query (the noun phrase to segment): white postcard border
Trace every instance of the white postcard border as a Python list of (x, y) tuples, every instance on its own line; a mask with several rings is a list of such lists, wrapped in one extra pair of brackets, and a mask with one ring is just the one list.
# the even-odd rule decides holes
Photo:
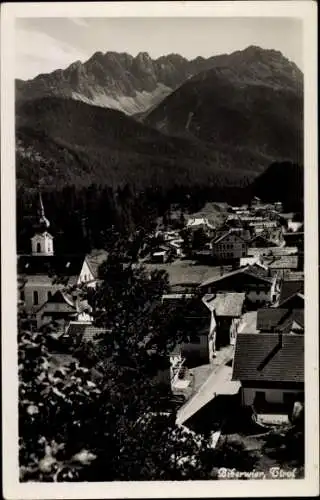
[[(318, 324), (318, 213), (317, 116), (317, 2), (307, 1), (169, 2), (60, 3), (12, 3), (2, 4), (1, 29), (1, 203), (2, 252), (2, 348), (3, 472), (4, 498), (10, 499), (91, 498), (107, 498), (220, 497), (233, 496), (240, 497), (317, 495), (319, 476), (319, 449)], [(17, 405), (18, 399), (16, 314), (17, 292), (16, 281), (15, 190), (14, 91), (13, 63), (14, 59), (14, 17), (109, 17), (261, 17), (296, 17), (303, 21), (304, 44), (305, 146), (305, 274), (306, 287), (305, 296), (306, 309), (305, 328), (306, 332), (305, 359), (306, 384), (305, 395), (309, 404), (306, 410), (306, 479), (294, 480), (261, 480), (162, 482), (62, 483), (18, 483), (18, 428)]]

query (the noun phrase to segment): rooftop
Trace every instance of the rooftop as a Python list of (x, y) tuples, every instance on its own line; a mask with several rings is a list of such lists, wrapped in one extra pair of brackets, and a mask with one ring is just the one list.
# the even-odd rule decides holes
[(297, 247), (293, 247), (281, 246), (283, 247), (275, 246), (271, 246), (269, 247), (256, 247), (248, 248), (248, 255), (256, 255), (262, 253), (268, 253), (269, 255), (278, 256), (282, 256), (295, 255), (299, 252)]
[(213, 228), (215, 227), (211, 224), (210, 223), (207, 218), (203, 217), (192, 217), (188, 219), (187, 223), (187, 227), (196, 227), (201, 225), (205, 225), (211, 228)]
[(37, 312), (41, 312), (43, 314), (49, 314), (53, 312), (66, 313), (77, 313), (87, 311), (91, 311), (91, 306), (89, 306), (87, 300), (78, 300), (76, 303), (76, 299), (72, 297), (69, 293), (63, 290), (57, 290), (45, 303), (38, 308)]
[(304, 293), (304, 282), (303, 280), (295, 281), (287, 281), (287, 280), (282, 282), (279, 301), (279, 305), (280, 305), (289, 298), (292, 297), (298, 293)]
[(163, 270), (167, 272), (169, 276), (169, 281), (171, 286), (180, 285), (193, 286), (197, 287), (204, 280), (214, 277), (219, 277), (221, 274), (221, 266), (199, 265), (191, 260), (178, 260), (171, 263), (166, 263), (152, 264), (148, 263), (144, 264), (147, 271), (151, 272), (155, 269)]
[(245, 297), (245, 293), (230, 293), (219, 293), (214, 296), (210, 299), (203, 299), (205, 303), (210, 310), (214, 310), (216, 315), (219, 316), (240, 317), (242, 313)]
[(235, 270), (225, 274), (216, 277), (212, 277), (208, 279), (201, 283), (201, 287), (210, 285), (211, 284), (219, 282), (221, 280), (242, 274), (245, 275), (252, 276), (266, 282), (272, 282), (273, 278), (269, 276), (268, 269), (267, 267), (261, 264), (255, 263), (256, 264), (249, 265), (245, 267), (241, 267)]
[(83, 322), (70, 322), (67, 331), (67, 335), (79, 337), (86, 342), (95, 340), (95, 339), (108, 331), (104, 328), (101, 328), (94, 326), (90, 323)]
[(265, 332), (278, 331), (276, 332), (290, 333), (291, 330), (294, 323), (297, 323), (303, 330), (304, 326), (304, 309), (295, 309), (291, 311), (290, 309), (278, 308), (267, 308), (265, 309), (259, 309), (257, 316), (257, 329)]
[(268, 266), (272, 269), (297, 269), (298, 265), (298, 256), (296, 255), (287, 255), (285, 256), (281, 256), (274, 258), (269, 263), (268, 261)]
[(272, 333), (262, 333), (258, 334), (244, 333), (237, 336), (233, 369), (232, 380), (249, 381), (282, 382), (304, 382), (304, 336), (292, 334), (282, 334), (276, 335)]
[(304, 271), (295, 271), (289, 270), (291, 271), (286, 274), (285, 279), (287, 281), (295, 282), (299, 281), (303, 281), (304, 279)]
[(249, 311), (244, 314), (241, 319), (241, 322), (238, 328), (238, 333), (258, 333), (257, 326), (257, 311)]
[(264, 233), (263, 233), (256, 235), (250, 240), (250, 244), (255, 243), (255, 244), (259, 243), (264, 245), (261, 246), (265, 247), (266, 246), (273, 247), (277, 246), (276, 243), (275, 243), (268, 238)]
[(240, 234), (239, 234), (232, 228), (221, 234), (220, 234), (214, 239), (213, 239), (212, 243), (214, 244), (218, 243), (223, 240), (228, 236), (232, 234), (232, 235), (237, 237), (241, 240), (243, 240), (243, 239)]
[(65, 276), (70, 276), (79, 275), (81, 270), (84, 259), (84, 255), (67, 255), (63, 256), (57, 255), (48, 256), (36, 255), (18, 255), (18, 274), (35, 275), (45, 275), (52, 276), (56, 275)]

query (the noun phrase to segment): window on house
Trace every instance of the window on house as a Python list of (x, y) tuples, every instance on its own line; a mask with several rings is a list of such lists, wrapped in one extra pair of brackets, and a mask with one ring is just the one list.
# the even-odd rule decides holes
[(39, 241), (36, 246), (36, 251), (37, 253), (41, 253), (41, 245)]
[(52, 297), (52, 292), (50, 291), (48, 291), (47, 297), (49, 301)]
[(22, 289), (20, 292), (20, 299), (21, 301), (25, 301), (25, 293)]
[(33, 293), (33, 303), (34, 305), (38, 305), (39, 301), (38, 293), (39, 292), (35, 291)]

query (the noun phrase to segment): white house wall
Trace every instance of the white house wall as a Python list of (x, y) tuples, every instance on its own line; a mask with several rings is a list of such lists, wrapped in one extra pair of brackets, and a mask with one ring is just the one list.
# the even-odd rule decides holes
[[(50, 291), (52, 295), (57, 291), (65, 287), (61, 284), (51, 284), (50, 282), (46, 283), (34, 283), (28, 284), (28, 281), (23, 288), (24, 296), (24, 302), (26, 310), (29, 312), (34, 308), (40, 307), (42, 305), (48, 300)], [(35, 290), (38, 294), (38, 304), (34, 304), (34, 294)]]
[[(84, 260), (81, 271), (79, 275), (79, 276), (77, 284), (85, 283), (94, 281), (94, 277), (88, 265), (86, 260)], [(88, 287), (89, 286), (95, 286), (95, 283), (89, 283)]]
[(247, 253), (247, 246), (243, 240), (234, 235), (231, 235), (224, 238), (219, 242), (213, 245), (213, 256), (217, 258), (238, 258), (245, 257)]

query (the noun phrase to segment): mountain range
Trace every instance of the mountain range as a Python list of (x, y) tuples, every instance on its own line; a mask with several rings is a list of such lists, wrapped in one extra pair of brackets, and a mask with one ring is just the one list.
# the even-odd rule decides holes
[[(97, 52), (85, 62), (76, 61), (64, 70), (56, 70), (49, 74), (41, 74), (29, 81), (16, 80), (17, 99), (30, 99), (54, 96), (77, 99), (87, 103), (120, 110), (128, 114), (141, 113), (156, 106), (164, 98), (188, 79), (201, 72), (213, 68), (222, 68), (233, 67), (237, 72), (240, 65), (245, 65), (247, 70), (253, 70), (257, 79), (265, 76), (271, 80), (274, 78), (274, 71), (280, 72), (281, 85), (284, 83), (292, 87), (292, 81), (301, 80), (301, 73), (295, 65), (287, 60), (278, 52), (270, 50), (265, 52), (257, 47), (250, 47), (244, 51), (239, 51), (229, 55), (221, 55), (208, 58), (198, 57), (190, 61), (177, 54), (170, 54), (153, 60), (147, 52), (141, 52), (135, 57), (126, 53), (106, 52), (108, 53)], [(257, 71), (253, 68), (259, 58), (261, 67)]]
[(57, 70), (49, 74), (39, 76), (26, 82), (17, 79), (16, 86), (18, 98), (31, 99), (35, 97), (49, 97), (56, 96), (76, 99), (87, 103), (104, 107), (117, 109), (128, 114), (140, 113), (156, 105), (189, 77), (210, 66), (210, 61), (199, 57), (191, 62), (176, 53), (153, 60), (147, 52), (141, 52), (135, 57), (125, 53), (108, 52), (104, 54), (97, 51), (89, 60), (84, 63), (77, 61), (64, 70)]
[(51, 186), (66, 183), (86, 184), (96, 182), (117, 185), (129, 182), (138, 186), (205, 183), (239, 185), (254, 178), (274, 161), (289, 161), (301, 163), (303, 158), (303, 74), (295, 64), (287, 60), (280, 52), (253, 47), (228, 55), (214, 56), (207, 59), (199, 57), (191, 61), (175, 54), (152, 60), (146, 52), (135, 57), (125, 54), (96, 52), (86, 63), (76, 62), (67, 68), (26, 81), (16, 80), (17, 179), (26, 185), (34, 183), (38, 179)]

